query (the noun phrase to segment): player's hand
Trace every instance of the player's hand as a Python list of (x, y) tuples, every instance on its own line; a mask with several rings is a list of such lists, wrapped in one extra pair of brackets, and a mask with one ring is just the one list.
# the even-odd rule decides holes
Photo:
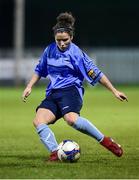
[(114, 94), (116, 97), (117, 98), (121, 101), (125, 101), (124, 100), (128, 101), (128, 99), (126, 95), (122, 92), (118, 91), (115, 91)]
[(32, 89), (30, 87), (26, 87), (22, 95), (22, 98), (23, 102), (26, 102), (27, 97), (31, 94)]

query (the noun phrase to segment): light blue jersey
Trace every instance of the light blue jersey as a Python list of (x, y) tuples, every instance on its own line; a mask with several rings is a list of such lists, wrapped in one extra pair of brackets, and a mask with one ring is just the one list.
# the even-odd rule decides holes
[(64, 51), (59, 50), (55, 42), (54, 42), (47, 47), (41, 57), (38, 65), (36, 66), (35, 71), (40, 77), (48, 77), (50, 81), (50, 82), (46, 90), (46, 95), (50, 94), (52, 89), (56, 89), (63, 88), (71, 86), (76, 86), (82, 98), (83, 94), (83, 80), (86, 79), (90, 84), (94, 85), (99, 81), (103, 74), (93, 62), (93, 60), (89, 57), (77, 46), (73, 43), (70, 43), (69, 47)]

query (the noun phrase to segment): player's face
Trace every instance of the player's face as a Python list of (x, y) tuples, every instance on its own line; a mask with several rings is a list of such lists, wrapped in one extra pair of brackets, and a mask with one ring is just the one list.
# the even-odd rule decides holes
[(60, 50), (65, 51), (63, 50), (67, 50), (66, 49), (69, 45), (71, 42), (73, 38), (74, 37), (72, 37), (66, 32), (58, 32), (57, 34), (56, 32), (55, 39), (56, 43)]

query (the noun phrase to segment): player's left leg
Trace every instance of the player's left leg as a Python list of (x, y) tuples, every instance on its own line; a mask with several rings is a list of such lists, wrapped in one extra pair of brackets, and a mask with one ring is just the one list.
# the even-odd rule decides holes
[(59, 100), (58, 98), (58, 102), (57, 102), (60, 108), (62, 115), (67, 123), (72, 126), (76, 129), (82, 132), (91, 136), (99, 141), (101, 141), (104, 137), (104, 135), (90, 122), (86, 119), (82, 117), (79, 116), (81, 108), (82, 108), (82, 99), (76, 87), (71, 87), (67, 89), (66, 89), (61, 92), (62, 96)]
[(81, 132), (90, 136), (94, 138), (98, 141), (103, 141), (101, 140), (105, 137), (104, 136), (90, 121), (82, 117), (80, 117), (77, 113), (73, 112), (70, 112), (64, 115), (64, 120), (75, 129), (80, 131)]
[(62, 98), (58, 100), (58, 102), (62, 115), (63, 116), (65, 121), (75, 129), (96, 139), (102, 145), (112, 152), (117, 156), (123, 155), (122, 154), (121, 146), (120, 148), (117, 143), (111, 141), (111, 138), (106, 138), (103, 133), (102, 133), (97, 129), (95, 125), (88, 120), (80, 116), (79, 116), (81, 108), (82, 108), (82, 100), (76, 88), (73, 87), (72, 89), (68, 90), (62, 92)]
[(100, 142), (100, 144), (106, 148), (114, 154), (119, 157), (122, 156), (123, 152), (123, 151), (120, 145), (115, 142), (112, 138), (106, 137), (105, 137), (103, 133), (102, 133), (88, 120), (84, 118), (79, 116), (78, 114), (73, 112), (70, 112), (64, 115), (64, 117), (65, 121), (70, 125), (77, 130), (94, 138), (99, 142)]

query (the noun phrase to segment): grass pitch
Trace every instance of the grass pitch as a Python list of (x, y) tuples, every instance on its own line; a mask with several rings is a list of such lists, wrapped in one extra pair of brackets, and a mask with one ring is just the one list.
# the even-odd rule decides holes
[(26, 104), (21, 101), (21, 96), (23, 88), (18, 89), (12, 88), (1, 88), (0, 91), (0, 178), (3, 179), (42, 179), (101, 179), (134, 179), (139, 178), (139, 99), (139, 87), (119, 87), (119, 89), (125, 92), (129, 98), (129, 102), (121, 102), (114, 98), (112, 94), (102, 87), (87, 88), (84, 98), (84, 105), (82, 109), (81, 115), (87, 118), (95, 124), (99, 130), (101, 130), (105, 135), (110, 136), (121, 144), (124, 150), (124, 155), (120, 158), (115, 157), (111, 152), (109, 152), (101, 146), (93, 139), (71, 128), (61, 119), (54, 125), (50, 126), (57, 138), (58, 142), (60, 142), (64, 139), (72, 139), (79, 143), (82, 152), (80, 160), (76, 163), (49, 163), (45, 160), (48, 158), (49, 154), (41, 143), (35, 130), (32, 124), (32, 120), (35, 114), (35, 108), (45, 96), (45, 88), (39, 88), (35, 87)]

